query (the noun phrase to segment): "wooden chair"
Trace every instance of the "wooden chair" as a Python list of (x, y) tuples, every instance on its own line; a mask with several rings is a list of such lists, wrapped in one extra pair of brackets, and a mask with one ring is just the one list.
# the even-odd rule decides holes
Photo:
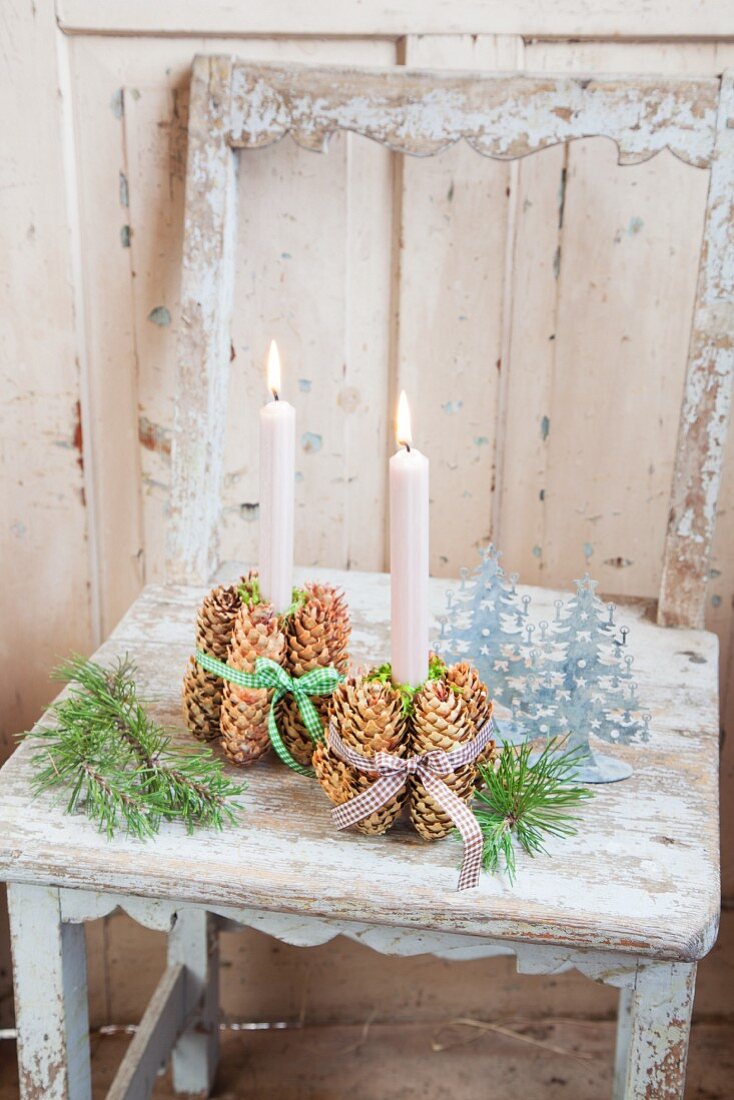
[[(183, 836), (171, 825), (150, 845), (120, 838), (110, 845), (83, 816), (66, 818), (44, 798), (30, 806), (30, 745), (22, 745), (0, 773), (0, 873), (9, 885), (22, 1097), (79, 1100), (91, 1096), (83, 923), (120, 907), (147, 926), (168, 931), (169, 964), (108, 1095), (118, 1100), (148, 1096), (158, 1068), (172, 1050), (176, 1089), (207, 1093), (217, 1064), (217, 929), (251, 926), (295, 945), (317, 944), (342, 934), (390, 954), (432, 953), (456, 960), (514, 953), (520, 971), (550, 973), (572, 968), (621, 989), (614, 1097), (682, 1097), (696, 965), (715, 940), (719, 908), (717, 779), (718, 699), (716, 638), (700, 630), (734, 359), (734, 94), (731, 74), (719, 79), (496, 75), (259, 65), (224, 57), (199, 57), (194, 63), (189, 130), (182, 319), (178, 372), (168, 586), (148, 586), (98, 654), (100, 661), (131, 651), (159, 721), (180, 726), (180, 675), (190, 651), (195, 610), (214, 571), (222, 462), (220, 425), (226, 400), (234, 255), (236, 149), (265, 146), (289, 132), (309, 149), (322, 150), (334, 129), (352, 129), (402, 153), (429, 155), (462, 138), (484, 155), (512, 159), (576, 137), (603, 135), (616, 140), (623, 165), (644, 160), (666, 146), (688, 163), (712, 169), (656, 626), (645, 618), (641, 605), (624, 606), (619, 621), (634, 625), (641, 705), (652, 714), (651, 742), (634, 751), (635, 776), (602, 792), (585, 811), (584, 834), (553, 847), (553, 861), (525, 861), (515, 888), (486, 876), (477, 891), (455, 892), (458, 849), (451, 840), (428, 848), (404, 844), (399, 835), (377, 838), (333, 833), (323, 793), (273, 762), (249, 773), (248, 811), (235, 834)], [(335, 574), (348, 593), (360, 643), (357, 660), (372, 662), (386, 653), (387, 587), (383, 576)], [(535, 590), (534, 606), (550, 609), (557, 593)], [(435, 584), (434, 611), (441, 611), (443, 584)], [(294, 834), (298, 834), (298, 868), (291, 865)]]

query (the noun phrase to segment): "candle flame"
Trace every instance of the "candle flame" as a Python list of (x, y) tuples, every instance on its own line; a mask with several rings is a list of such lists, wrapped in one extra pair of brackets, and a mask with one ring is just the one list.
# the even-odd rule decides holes
[(281, 365), (279, 352), (275, 340), (272, 340), (269, 349), (267, 365), (267, 384), (274, 397), (277, 398), (281, 387)]
[(405, 391), (401, 391), (399, 399), (397, 417), (397, 441), (399, 445), (404, 445), (409, 448), (412, 444), (411, 417), (408, 402)]

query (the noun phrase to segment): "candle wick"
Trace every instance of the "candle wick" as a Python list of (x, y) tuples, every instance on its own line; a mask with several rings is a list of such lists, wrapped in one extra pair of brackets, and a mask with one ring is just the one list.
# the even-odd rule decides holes
[(278, 391), (274, 390), (272, 390), (273, 398), (275, 401), (279, 401), (279, 395)]
[(406, 442), (405, 444), (406, 450), (409, 454), (411, 451), (411, 446), (410, 444)]

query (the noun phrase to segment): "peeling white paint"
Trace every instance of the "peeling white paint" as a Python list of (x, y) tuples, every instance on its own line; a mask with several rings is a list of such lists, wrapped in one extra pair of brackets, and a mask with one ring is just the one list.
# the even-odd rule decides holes
[(594, 77), (451, 73), (264, 65), (237, 62), (233, 74), (232, 144), (252, 149), (278, 140), (290, 132), (298, 143), (310, 149), (325, 150), (331, 133), (339, 129), (353, 130), (398, 151), (420, 156), (433, 154), (462, 139), (482, 155), (503, 158), (523, 156), (553, 144), (590, 136), (606, 136), (618, 143), (620, 164), (638, 163), (667, 148), (686, 162), (703, 168), (710, 163), (713, 151), (718, 81), (708, 78)]

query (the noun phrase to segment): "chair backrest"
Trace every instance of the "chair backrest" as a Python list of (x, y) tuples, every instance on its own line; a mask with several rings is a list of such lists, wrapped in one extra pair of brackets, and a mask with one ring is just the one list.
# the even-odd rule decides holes
[(620, 165), (640, 163), (666, 147), (687, 164), (711, 169), (696, 297), (680, 419), (657, 617), (665, 625), (702, 626), (706, 584), (727, 427), (734, 360), (734, 73), (721, 78), (517, 75), (254, 64), (226, 56), (195, 58), (190, 103), (182, 289), (182, 324), (178, 350), (177, 403), (172, 453), (173, 474), (168, 566), (171, 581), (206, 582), (215, 567), (223, 461), (221, 430), (227, 398), (236, 222), (235, 152), (270, 145), (289, 132), (301, 146), (324, 152), (331, 134), (340, 129), (360, 133), (399, 153), (429, 157), (462, 138), (484, 156), (511, 160), (575, 138), (605, 136), (617, 142)]

